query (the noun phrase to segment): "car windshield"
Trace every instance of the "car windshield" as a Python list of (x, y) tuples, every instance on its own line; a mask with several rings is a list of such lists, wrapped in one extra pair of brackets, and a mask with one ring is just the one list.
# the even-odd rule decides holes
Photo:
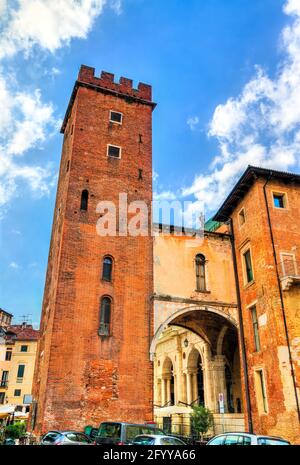
[(98, 435), (98, 437), (103, 438), (109, 438), (120, 439), (121, 437), (121, 424), (119, 423), (102, 423), (99, 428)]
[(146, 445), (150, 445), (154, 443), (154, 438), (147, 436), (139, 436), (141, 437), (137, 437), (133, 442), (133, 444)]

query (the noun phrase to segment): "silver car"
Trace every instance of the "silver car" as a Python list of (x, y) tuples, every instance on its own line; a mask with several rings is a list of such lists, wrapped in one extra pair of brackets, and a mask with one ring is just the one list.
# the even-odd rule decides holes
[(50, 431), (44, 435), (40, 443), (42, 445), (90, 445), (95, 444), (93, 440), (83, 433), (74, 431)]
[(290, 445), (289, 441), (286, 440), (279, 437), (274, 437), (262, 435), (257, 435), (248, 433), (244, 433), (226, 433), (218, 435), (211, 439), (206, 445), (218, 446), (219, 445), (235, 445), (233, 446), (240, 445)]
[(162, 435), (148, 434), (144, 434), (146, 435), (139, 435), (135, 437), (132, 444), (135, 445), (147, 446), (151, 445), (170, 446), (182, 446), (186, 445), (183, 441), (175, 437)]

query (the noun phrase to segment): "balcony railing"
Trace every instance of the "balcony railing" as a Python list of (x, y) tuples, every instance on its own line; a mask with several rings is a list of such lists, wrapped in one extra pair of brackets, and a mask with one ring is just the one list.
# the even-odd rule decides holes
[(289, 290), (292, 286), (296, 285), (300, 285), (300, 261), (296, 260), (292, 255), (291, 258), (286, 258), (281, 261), (278, 266), (279, 275), (282, 283), (282, 288), (284, 291)]
[(7, 388), (8, 386), (8, 380), (1, 380), (0, 383), (0, 388)]

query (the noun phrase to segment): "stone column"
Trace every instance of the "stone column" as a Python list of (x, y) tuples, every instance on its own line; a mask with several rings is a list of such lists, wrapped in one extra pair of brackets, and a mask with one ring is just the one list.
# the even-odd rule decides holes
[(162, 378), (162, 382), (161, 385), (162, 383), (161, 396), (161, 406), (163, 407), (166, 403), (166, 380), (163, 376)]
[(224, 396), (224, 403), (225, 413), (228, 409), (227, 400), (227, 392), (225, 374), (225, 363), (226, 365), (225, 357), (221, 355), (217, 355), (219, 356), (215, 356), (212, 362), (213, 376), (216, 406), (217, 412), (219, 409), (218, 397), (221, 392)]
[(166, 379), (167, 393), (167, 397), (166, 402), (168, 402), (168, 405), (171, 405), (171, 379), (170, 377)]
[(186, 374), (187, 386), (187, 402), (189, 405), (191, 404), (193, 399), (192, 398), (192, 376), (190, 372), (188, 370)]
[(192, 401), (196, 401), (198, 397), (198, 387), (197, 372), (194, 372), (191, 374), (192, 378), (192, 393), (193, 391)]

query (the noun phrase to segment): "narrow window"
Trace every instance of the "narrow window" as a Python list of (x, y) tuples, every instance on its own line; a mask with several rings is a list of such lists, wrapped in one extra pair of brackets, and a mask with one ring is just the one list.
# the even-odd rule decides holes
[(249, 283), (253, 281), (254, 275), (253, 277), (253, 272), (251, 256), (250, 249), (248, 249), (244, 254), (244, 261), (245, 265), (246, 277), (247, 283)]
[(28, 350), (28, 346), (26, 345), (21, 345), (21, 352), (27, 352)]
[(107, 153), (109, 157), (116, 158), (121, 158), (121, 148), (117, 146), (109, 145), (108, 146), (108, 153)]
[(5, 392), (0, 392), (0, 403), (1, 405), (4, 404), (5, 396)]
[(102, 278), (103, 280), (111, 282), (112, 278), (112, 266), (113, 262), (111, 257), (105, 256), (107, 257), (104, 257), (103, 261)]
[(18, 367), (17, 378), (22, 378), (24, 377), (25, 365), (21, 364)]
[(8, 376), (9, 372), (5, 370), (2, 371), (2, 376), (1, 380), (0, 387), (7, 387), (8, 380)]
[(245, 212), (244, 208), (242, 208), (239, 213), (239, 225), (242, 226), (245, 222), (246, 221)]
[(280, 208), (282, 209), (286, 207), (286, 203), (285, 194), (275, 193), (273, 193), (273, 197), (274, 205), (276, 208)]
[(12, 351), (11, 349), (7, 349), (6, 352), (5, 359), (6, 361), (10, 361), (12, 356)]
[(254, 337), (255, 349), (258, 353), (260, 350), (260, 343), (259, 328), (257, 315), (257, 311), (256, 306), (254, 306), (250, 309), (252, 320), (253, 329)]
[(87, 190), (83, 190), (81, 195), (81, 199), (80, 210), (85, 211), (87, 211), (88, 207), (88, 198), (89, 194)]
[(21, 390), (19, 389), (15, 389), (14, 392), (14, 396), (17, 397), (21, 396)]
[(100, 323), (99, 332), (98, 332), (100, 336), (109, 336), (110, 334), (110, 328), (111, 308), (111, 299), (108, 297), (104, 297), (101, 299), (100, 312)]
[(268, 413), (267, 402), (266, 389), (264, 377), (263, 370), (257, 370), (256, 372), (258, 377), (259, 387), (260, 391), (259, 394), (261, 402), (261, 406), (264, 413)]
[(122, 117), (123, 117), (122, 113), (114, 111), (110, 111), (110, 122), (116, 123), (118, 124), (122, 124)]
[(196, 269), (196, 290), (202, 292), (206, 291), (206, 287), (205, 266), (205, 256), (201, 254), (198, 254), (195, 259)]

